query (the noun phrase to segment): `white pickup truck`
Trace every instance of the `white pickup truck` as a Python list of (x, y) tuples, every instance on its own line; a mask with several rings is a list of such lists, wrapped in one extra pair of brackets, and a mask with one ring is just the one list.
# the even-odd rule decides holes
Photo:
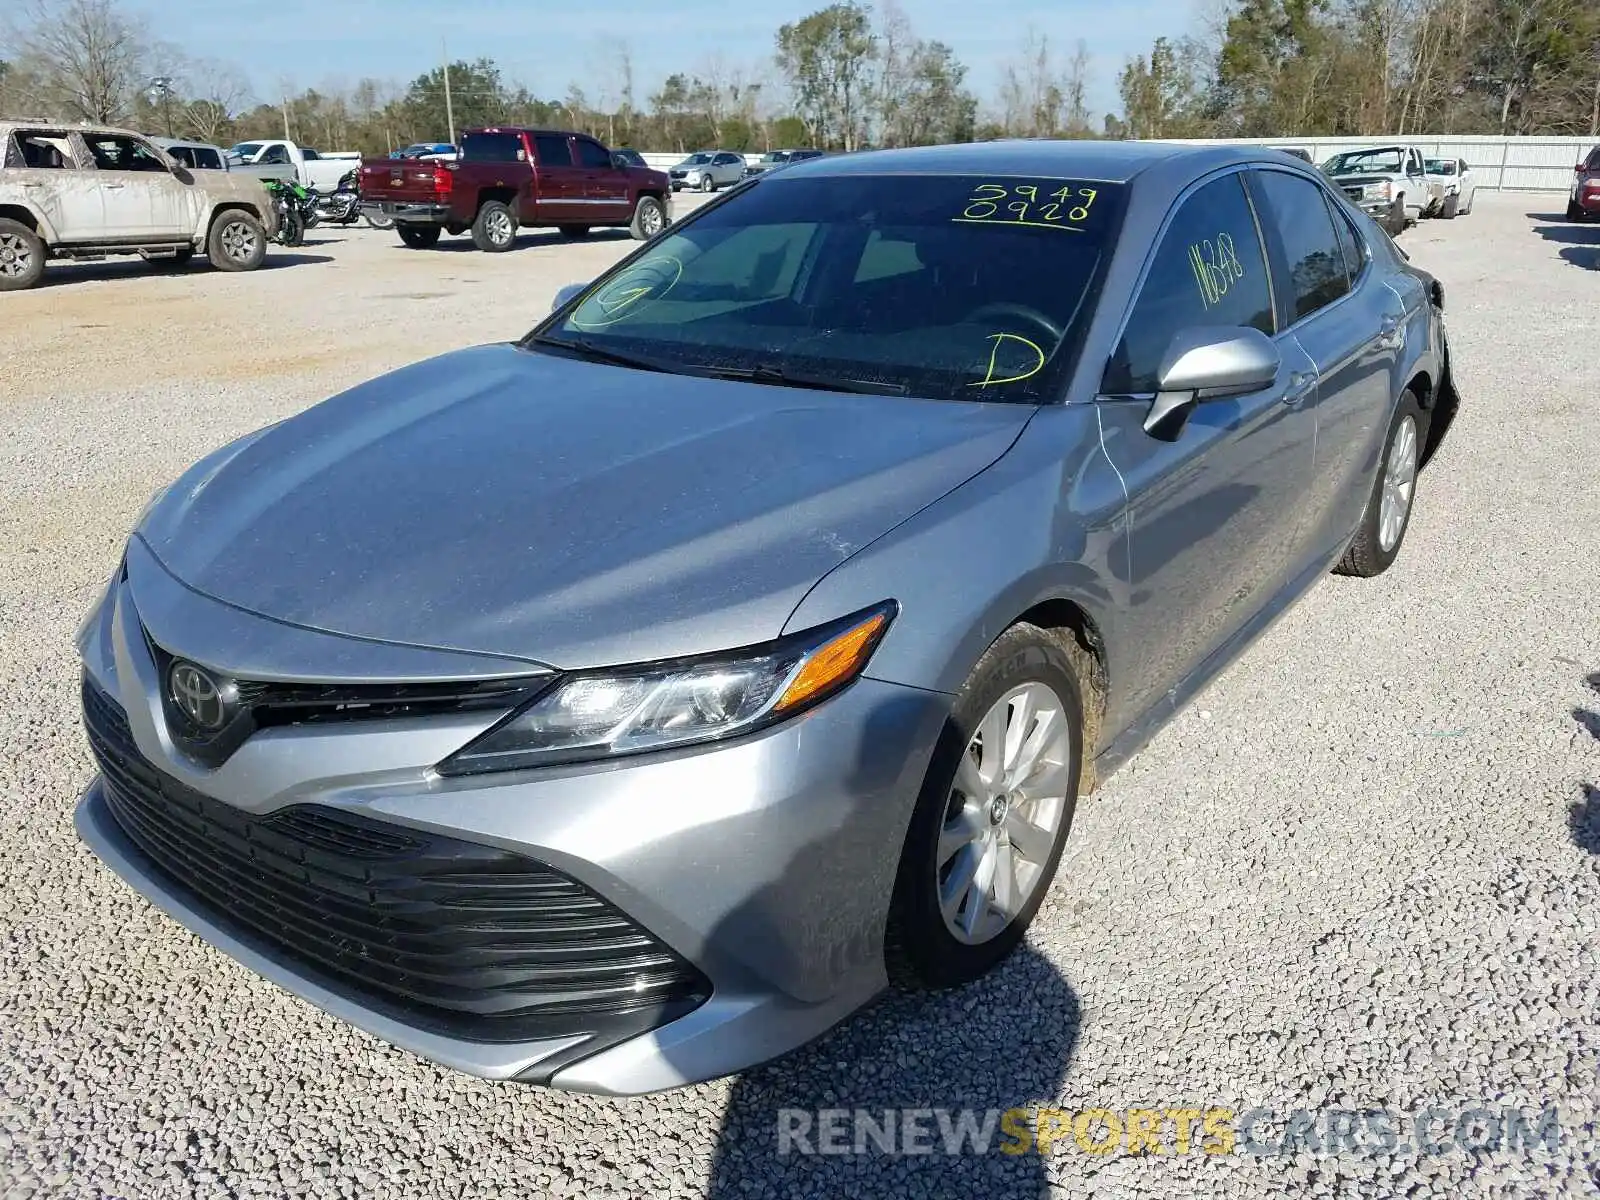
[(253, 175), (259, 178), (293, 180), (303, 186), (324, 193), (335, 191), (340, 178), (350, 170), (359, 168), (361, 160), (359, 152), (344, 152), (324, 154), (287, 140), (255, 140), (236, 144), (228, 151), (231, 170)]

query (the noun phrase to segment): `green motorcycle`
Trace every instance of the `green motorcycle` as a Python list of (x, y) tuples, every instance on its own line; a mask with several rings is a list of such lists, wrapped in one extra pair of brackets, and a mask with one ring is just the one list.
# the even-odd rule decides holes
[(282, 245), (292, 247), (303, 245), (306, 230), (316, 223), (315, 209), (317, 198), (315, 191), (304, 187), (293, 180), (267, 179), (262, 181), (271, 199), (278, 218), (275, 240)]

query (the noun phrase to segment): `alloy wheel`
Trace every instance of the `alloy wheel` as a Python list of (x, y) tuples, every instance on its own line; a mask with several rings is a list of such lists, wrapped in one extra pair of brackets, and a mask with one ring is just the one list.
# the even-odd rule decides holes
[(487, 214), (484, 228), (494, 243), (499, 244), (509, 243), (514, 238), (514, 231), (509, 213), (498, 211)]
[(939, 903), (947, 929), (961, 942), (977, 945), (997, 937), (1046, 882), (1045, 873), (1066, 811), (1072, 756), (1070, 728), (1063, 704), (1051, 687), (1032, 681), (1012, 689), (993, 705), (977, 726), (959, 765), (947, 805), (934, 865)]
[(240, 262), (248, 261), (256, 252), (257, 244), (255, 231), (248, 225), (242, 222), (234, 221), (226, 224), (221, 233), (221, 242), (224, 252), (230, 259)]
[(661, 231), (664, 226), (664, 216), (659, 206), (652, 204), (646, 206), (645, 210), (640, 219), (641, 229), (648, 236), (653, 236)]
[(1404, 530), (1413, 498), (1417, 466), (1417, 427), (1413, 418), (1408, 414), (1398, 427), (1388, 456), (1381, 496), (1378, 533), (1380, 549), (1386, 554), (1395, 548)]
[(22, 278), (33, 268), (33, 258), (31, 248), (21, 236), (14, 234), (0, 233), (0, 274), (10, 278)]

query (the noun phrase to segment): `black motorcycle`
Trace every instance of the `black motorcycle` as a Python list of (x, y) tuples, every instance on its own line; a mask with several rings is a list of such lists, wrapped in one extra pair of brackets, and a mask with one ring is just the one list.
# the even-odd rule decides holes
[(319, 195), (316, 202), (316, 209), (319, 219), (343, 226), (350, 225), (360, 219), (360, 198), (358, 186), (358, 170), (354, 169), (341, 176), (334, 191), (325, 195)]

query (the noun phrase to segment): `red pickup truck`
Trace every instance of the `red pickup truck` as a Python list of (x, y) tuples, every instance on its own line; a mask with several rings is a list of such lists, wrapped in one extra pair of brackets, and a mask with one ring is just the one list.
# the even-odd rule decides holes
[(671, 186), (667, 173), (631, 164), (593, 139), (573, 132), (504, 127), (467, 130), (462, 136), (457, 160), (377, 159), (362, 163), (359, 186), (363, 206), (391, 218), (404, 245), (417, 249), (434, 247), (442, 232), (457, 234), (469, 232), (478, 249), (497, 252), (511, 249), (519, 226), (553, 226), (569, 237), (583, 237), (594, 227), (627, 227), (640, 240), (655, 236), (670, 223)]

